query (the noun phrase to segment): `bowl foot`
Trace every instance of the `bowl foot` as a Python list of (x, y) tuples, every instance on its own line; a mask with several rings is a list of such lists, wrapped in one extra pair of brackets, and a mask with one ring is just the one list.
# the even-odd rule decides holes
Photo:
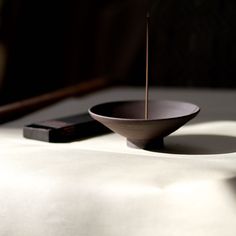
[(141, 149), (152, 150), (159, 150), (164, 148), (164, 142), (163, 138), (158, 138), (160, 139), (147, 140), (149, 141), (145, 140), (141, 140), (127, 139), (127, 146), (133, 148)]

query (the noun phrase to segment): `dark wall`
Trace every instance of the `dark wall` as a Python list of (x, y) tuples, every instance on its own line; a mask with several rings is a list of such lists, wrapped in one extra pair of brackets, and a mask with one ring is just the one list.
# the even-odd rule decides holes
[[(104, 0), (96, 1), (92, 0), (82, 1), (51, 1), (9, 0), (4, 2), (4, 6), (2, 10), (2, 24), (0, 32), (1, 40), (7, 48), (7, 63), (3, 85), (0, 95), (1, 103), (7, 102), (35, 95), (84, 80), (99, 76), (106, 76), (116, 81), (127, 84), (143, 85), (145, 74), (145, 17), (147, 6), (144, 0), (108, 1)], [(150, 37), (150, 63), (151, 85), (206, 87), (236, 87), (235, 57), (236, 53), (235, 43), (236, 37), (236, 2), (231, 0), (226, 1), (220, 0), (167, 0), (163, 1), (153, 0), (150, 4), (151, 14)]]
[(171, 85), (180, 86), (184, 85), (189, 86), (227, 87), (236, 87), (236, 48), (235, 44), (236, 38), (236, 2), (231, 0), (184, 0), (180, 1), (169, 0), (165, 1), (160, 1), (159, 7), (154, 10), (152, 30), (153, 58), (154, 64), (152, 67), (153, 78), (157, 80), (157, 84)]
[(63, 85), (63, 65), (64, 67), (63, 58), (63, 39), (64, 35), (63, 30), (63, 10), (59, 3), (54, 7), (55, 3), (44, 0), (39, 1), (21, 0), (6, 0), (2, 10), (2, 17), (1, 38), (7, 49), (7, 62), (5, 72), (5, 77), (3, 83), (3, 87), (1, 91), (1, 101), (2, 103), (36, 95), (54, 89)]

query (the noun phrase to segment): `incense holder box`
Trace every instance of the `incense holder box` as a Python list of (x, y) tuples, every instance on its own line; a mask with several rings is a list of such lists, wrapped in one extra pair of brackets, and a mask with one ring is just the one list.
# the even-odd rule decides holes
[(25, 138), (38, 140), (41, 141), (58, 143), (69, 142), (84, 139), (95, 136), (105, 134), (111, 131), (100, 123), (93, 119), (91, 117), (87, 112), (83, 114), (78, 114), (66, 117), (52, 119), (50, 120), (41, 121), (28, 125), (24, 126), (23, 131), (23, 135)]

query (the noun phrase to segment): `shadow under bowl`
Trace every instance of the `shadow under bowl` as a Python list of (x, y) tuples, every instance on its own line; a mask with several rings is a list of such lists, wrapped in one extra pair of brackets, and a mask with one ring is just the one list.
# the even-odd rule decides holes
[(127, 145), (131, 147), (147, 149), (158, 149), (163, 148), (163, 138), (175, 131), (197, 115), (200, 110), (198, 106), (190, 103), (177, 101), (161, 100), (163, 101), (149, 101), (148, 108), (148, 119), (145, 119), (145, 105), (144, 101), (122, 101), (112, 102), (96, 105), (89, 109), (89, 114), (95, 119), (113, 131), (127, 138)]

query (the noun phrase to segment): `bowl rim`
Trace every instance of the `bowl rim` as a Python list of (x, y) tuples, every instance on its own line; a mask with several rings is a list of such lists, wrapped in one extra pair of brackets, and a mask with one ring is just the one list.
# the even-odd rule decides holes
[(172, 103), (187, 104), (193, 106), (193, 111), (188, 114), (179, 116), (167, 117), (169, 118), (151, 119), (139, 118), (135, 119), (129, 118), (124, 118), (108, 116), (98, 114), (92, 111), (94, 109), (97, 107), (98, 107), (111, 104), (128, 103), (144, 103), (144, 101), (142, 100), (122, 100), (106, 102), (95, 105), (88, 109), (89, 114), (93, 117), (97, 117), (109, 120), (120, 121), (135, 121), (140, 122), (161, 121), (175, 119), (182, 118), (195, 115), (196, 116), (200, 111), (201, 110), (200, 107), (193, 103), (189, 102), (182, 101), (178, 100), (157, 100), (151, 99), (153, 100), (149, 100), (149, 102), (164, 103)]

